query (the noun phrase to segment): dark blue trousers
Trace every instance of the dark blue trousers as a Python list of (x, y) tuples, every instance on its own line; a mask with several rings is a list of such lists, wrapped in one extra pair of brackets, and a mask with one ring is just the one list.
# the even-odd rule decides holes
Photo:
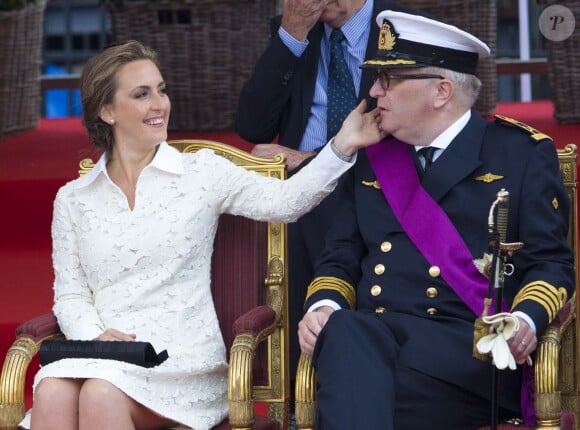
[[(376, 429), (387, 430), (473, 430), (490, 423), (491, 406), (488, 401), (464, 389), (405, 366), (397, 359), (405, 345), (407, 336), (401, 328), (389, 323), (389, 319), (377, 314), (346, 310), (341, 310), (333, 313), (319, 337), (313, 356), (318, 378), (316, 430)], [(432, 348), (444, 348), (444, 345), (433, 345)]]

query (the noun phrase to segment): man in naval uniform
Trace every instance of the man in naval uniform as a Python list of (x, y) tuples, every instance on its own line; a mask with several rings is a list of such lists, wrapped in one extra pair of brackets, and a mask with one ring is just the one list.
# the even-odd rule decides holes
[[(423, 17), (388, 10), (378, 14), (376, 21), (380, 29), (377, 54), (363, 63), (362, 68), (375, 69), (376, 79), (369, 94), (377, 100), (377, 124), (388, 137), (358, 154), (358, 161), (345, 182), (338, 210), (308, 291), (304, 316), (298, 327), (301, 351), (312, 355), (318, 378), (316, 429), (473, 430), (490, 422), (493, 364), (474, 357), (474, 322), (482, 313), (489, 281), (474, 263), (489, 251), (488, 214), (501, 189), (509, 192), (505, 243), (523, 242), (523, 246), (507, 259), (514, 272), (504, 277), (502, 309), (520, 326), (506, 344), (516, 369), (499, 370), (501, 386), (497, 395), (499, 417), (529, 416), (528, 405), (521, 405), (522, 373), (536, 347), (537, 339), (574, 292), (573, 255), (566, 242), (568, 226), (569, 202), (562, 182), (555, 147), (550, 138), (518, 122), (503, 117), (488, 122), (472, 110), (481, 84), (475, 75), (478, 58), (489, 55), (488, 45), (458, 28)], [(346, 138), (344, 131), (358, 114), (354, 111), (334, 139)]]

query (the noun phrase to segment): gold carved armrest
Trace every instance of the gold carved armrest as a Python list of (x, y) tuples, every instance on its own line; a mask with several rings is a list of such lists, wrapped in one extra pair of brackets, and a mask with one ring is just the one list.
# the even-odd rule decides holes
[(234, 324), (234, 333), (235, 337), (230, 352), (230, 359), (228, 385), (229, 415), (229, 423), (233, 429), (240, 428), (246, 429), (253, 428), (254, 420), (254, 402), (252, 390), (253, 382), (253, 362), (259, 342), (260, 343), (276, 330), (276, 312), (270, 306), (259, 306), (249, 311), (237, 319)]
[(295, 409), (296, 425), (298, 429), (314, 429), (314, 424), (316, 409), (315, 391), (316, 389), (316, 376), (315, 371), (312, 365), (312, 356), (301, 353), (296, 373), (295, 390)]
[(562, 409), (559, 381), (560, 373), (560, 359), (561, 343), (563, 334), (575, 318), (576, 307), (575, 303), (576, 299), (575, 294), (570, 301), (563, 307), (538, 341), (535, 368), (535, 407), (537, 419), (537, 430), (559, 428)]
[(20, 325), (16, 330), (16, 340), (7, 352), (0, 377), (0, 428), (7, 428), (16, 427), (24, 416), (25, 410), (24, 397), (26, 373), (32, 359), (45, 339), (58, 338), (62, 337), (54, 314), (50, 313), (35, 318)]

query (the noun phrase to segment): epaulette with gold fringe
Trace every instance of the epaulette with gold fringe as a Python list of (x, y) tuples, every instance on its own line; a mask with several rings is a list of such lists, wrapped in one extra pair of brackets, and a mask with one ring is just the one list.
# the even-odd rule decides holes
[(351, 309), (356, 309), (356, 292), (350, 284), (338, 278), (326, 276), (324, 277), (318, 277), (314, 279), (308, 288), (307, 296), (306, 298), (321, 290), (333, 290), (339, 293), (348, 303)]
[(502, 125), (504, 125), (516, 127), (524, 131), (530, 135), (533, 140), (538, 141), (545, 139), (553, 140), (551, 137), (528, 125), (524, 123), (508, 117), (500, 115), (495, 115), (495, 123)]

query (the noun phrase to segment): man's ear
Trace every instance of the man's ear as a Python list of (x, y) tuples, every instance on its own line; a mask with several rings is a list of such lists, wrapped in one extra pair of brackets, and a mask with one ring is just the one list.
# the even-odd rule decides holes
[(448, 79), (441, 79), (437, 84), (436, 92), (434, 100), (435, 106), (437, 108), (439, 108), (446, 104), (452, 98), (454, 91), (454, 86), (453, 82)]

